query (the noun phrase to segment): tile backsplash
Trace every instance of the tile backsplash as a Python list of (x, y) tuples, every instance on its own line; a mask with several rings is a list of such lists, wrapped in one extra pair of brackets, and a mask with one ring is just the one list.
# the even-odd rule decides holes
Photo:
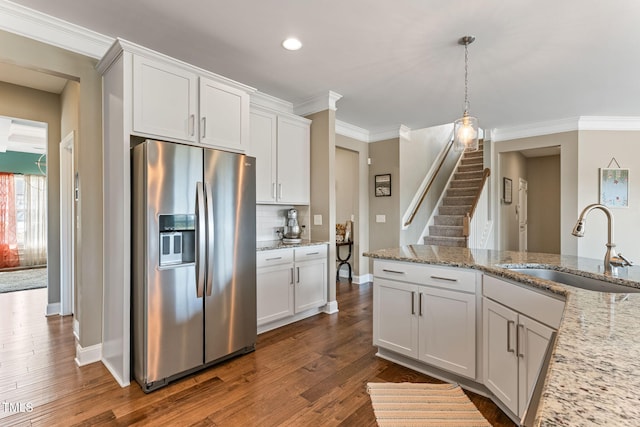
[(256, 225), (257, 241), (268, 241), (278, 239), (276, 230), (285, 226), (287, 219), (287, 213), (289, 209), (294, 208), (298, 209), (298, 221), (300, 226), (306, 226), (301, 237), (308, 238), (309, 234), (309, 206), (269, 205), (258, 204), (256, 207)]

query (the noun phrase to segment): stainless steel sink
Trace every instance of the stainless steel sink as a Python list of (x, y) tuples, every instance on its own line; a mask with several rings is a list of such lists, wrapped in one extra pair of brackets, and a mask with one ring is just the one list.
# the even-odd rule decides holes
[(640, 288), (636, 288), (632, 287), (615, 284), (600, 280), (560, 271), (537, 268), (514, 268), (508, 270), (548, 280), (583, 289), (601, 292), (618, 293), (640, 293)]

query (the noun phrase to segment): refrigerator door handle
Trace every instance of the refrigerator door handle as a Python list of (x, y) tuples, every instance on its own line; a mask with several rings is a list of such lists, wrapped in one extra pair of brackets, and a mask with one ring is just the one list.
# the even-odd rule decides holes
[(215, 227), (213, 209), (213, 200), (211, 186), (205, 183), (204, 184), (206, 195), (207, 232), (206, 237), (207, 265), (205, 290), (206, 296), (211, 296), (213, 288), (213, 273), (214, 259)]
[(205, 273), (206, 239), (205, 206), (204, 187), (202, 182), (197, 182), (196, 189), (196, 215), (197, 219), (196, 256), (196, 275), (197, 297), (201, 299), (204, 295)]

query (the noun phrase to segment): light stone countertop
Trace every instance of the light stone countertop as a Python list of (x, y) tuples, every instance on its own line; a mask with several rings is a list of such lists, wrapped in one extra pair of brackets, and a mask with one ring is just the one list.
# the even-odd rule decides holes
[(256, 245), (256, 249), (258, 252), (262, 251), (271, 250), (291, 248), (329, 244), (329, 241), (318, 241), (303, 239), (300, 243), (292, 244), (286, 244), (281, 241), (283, 240), (258, 241)]
[(640, 289), (640, 267), (635, 266), (619, 269), (618, 278), (601, 274), (602, 260), (591, 259), (562, 255), (430, 246), (426, 245), (410, 245), (364, 253), (367, 257), (474, 269), (566, 296), (566, 305), (534, 423), (537, 426), (640, 426), (640, 293), (604, 293), (576, 288), (510, 271), (504, 268), (538, 267), (568, 272)]

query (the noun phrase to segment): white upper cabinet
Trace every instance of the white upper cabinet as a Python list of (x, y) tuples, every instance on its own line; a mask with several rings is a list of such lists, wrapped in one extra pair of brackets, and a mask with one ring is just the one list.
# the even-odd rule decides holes
[[(249, 106), (251, 88), (146, 49), (125, 43), (125, 56), (132, 59), (132, 75), (131, 82), (132, 96), (131, 105), (132, 117), (131, 132), (136, 135), (203, 146), (236, 152), (246, 152), (250, 141)], [(124, 112), (126, 112), (130, 100), (124, 97)], [(124, 79), (126, 86), (129, 75), (126, 67)]]
[(256, 202), (261, 203), (307, 205), (310, 201), (310, 121), (304, 118), (259, 108), (251, 108), (251, 152), (256, 158)]
[(249, 96), (246, 92), (223, 84), (213, 80), (201, 77), (200, 82), (200, 142), (205, 145), (242, 152), (246, 151), (249, 140)]
[(277, 158), (278, 171), (277, 195), (278, 201), (294, 204), (309, 204), (310, 200), (310, 127), (308, 123), (288, 117), (278, 116), (278, 122), (277, 137), (278, 141)]
[(198, 76), (183, 68), (139, 56), (133, 56), (133, 63), (134, 68), (133, 77), (133, 131), (139, 133), (183, 140), (192, 142), (196, 142), (196, 132), (195, 123), (197, 110), (198, 82)]

